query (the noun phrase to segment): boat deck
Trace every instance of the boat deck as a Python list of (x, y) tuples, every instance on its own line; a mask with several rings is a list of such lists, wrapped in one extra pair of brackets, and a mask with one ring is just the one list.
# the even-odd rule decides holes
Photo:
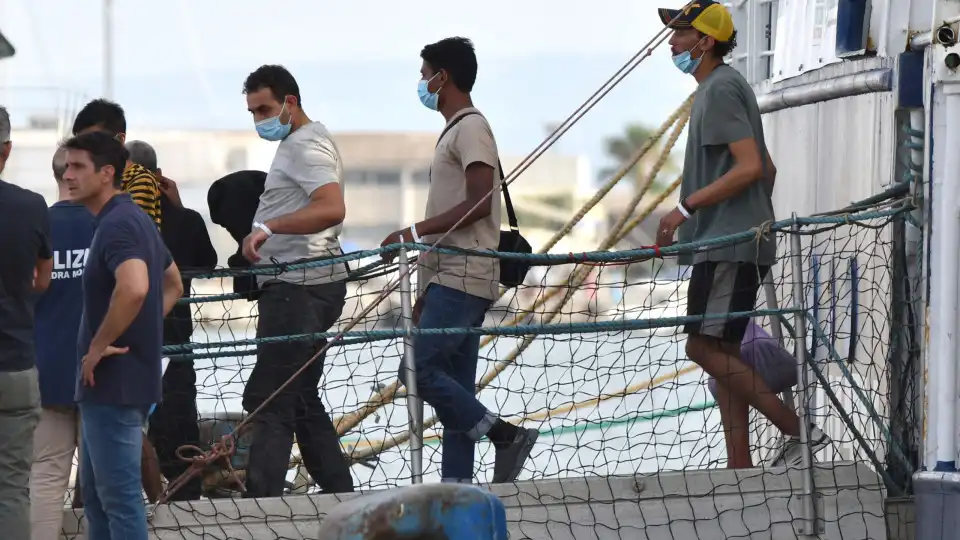
[[(802, 471), (779, 468), (734, 470), (722, 469), (680, 471), (631, 476), (553, 479), (484, 486), (500, 497), (506, 507), (511, 539), (596, 540), (628, 539), (633, 540), (705, 540), (733, 538), (791, 540), (811, 537), (798, 535), (795, 520), (800, 519)], [(158, 540), (189, 539), (248, 540), (316, 538), (320, 521), (337, 503), (363, 494), (345, 495), (305, 495), (266, 499), (222, 499), (159, 507), (152, 522), (151, 537)], [(826, 540), (887, 539), (882, 485), (877, 474), (860, 462), (817, 463), (814, 478), (820, 538)], [(64, 525), (67, 540), (81, 540), (85, 536), (78, 532), (81, 511), (67, 510)]]

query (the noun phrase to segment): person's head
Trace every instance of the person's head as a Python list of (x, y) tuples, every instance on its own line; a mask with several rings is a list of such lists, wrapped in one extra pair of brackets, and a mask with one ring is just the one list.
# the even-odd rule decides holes
[(63, 183), (64, 179), (63, 176), (66, 170), (66, 158), (67, 150), (64, 145), (66, 141), (61, 141), (58, 146), (52, 158), (52, 169), (53, 175), (58, 185)]
[(98, 201), (102, 204), (120, 189), (122, 182), (122, 174), (129, 155), (122, 143), (108, 133), (96, 131), (75, 136), (64, 143), (66, 167), (63, 176), (70, 197), (73, 201), (95, 206)]
[(90, 102), (79, 112), (74, 121), (72, 132), (75, 136), (97, 131), (102, 131), (116, 138), (122, 144), (125, 139), (126, 126), (125, 113), (120, 104), (104, 99), (97, 99)]
[(248, 110), (253, 116), (257, 131), (262, 138), (272, 141), (282, 140), (295, 128), (301, 124), (303, 117), (300, 89), (295, 79), (287, 69), (279, 65), (263, 65), (249, 75), (244, 82), (243, 91), (246, 97)]
[(11, 136), (12, 129), (9, 114), (5, 107), (0, 106), (0, 172), (2, 172), (5, 167), (6, 162), (9, 158), (12, 148)]
[(154, 148), (146, 142), (138, 140), (127, 142), (125, 147), (129, 154), (129, 160), (135, 164), (139, 165), (151, 172), (158, 175), (161, 173), (158, 164), (157, 156)]
[(419, 55), (422, 59), (421, 74), (418, 91), (421, 102), (431, 110), (441, 110), (448, 101), (448, 96), (460, 94), (469, 95), (476, 81), (478, 65), (473, 44), (469, 39), (461, 37), (451, 37), (425, 46)]
[(60, 141), (51, 160), (52, 172), (58, 188), (59, 196), (59, 201), (70, 199), (68, 190), (65, 182), (63, 176), (66, 170), (66, 157), (67, 151), (64, 145), (65, 141)]
[(720, 63), (736, 46), (736, 32), (730, 12), (722, 5), (712, 0), (694, 0), (685, 10), (659, 9), (658, 14), (663, 23), (674, 30), (669, 41), (674, 61), (678, 69), (688, 74), (694, 74), (705, 58), (712, 64)]

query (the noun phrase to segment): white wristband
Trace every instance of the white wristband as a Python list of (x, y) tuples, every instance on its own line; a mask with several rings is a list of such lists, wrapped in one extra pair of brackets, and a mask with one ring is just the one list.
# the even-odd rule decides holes
[(691, 216), (684, 207), (683, 204), (677, 204), (677, 209), (685, 219), (689, 219)]
[(274, 233), (270, 230), (270, 228), (263, 223), (257, 222), (253, 222), (253, 226), (261, 230), (266, 234), (268, 238), (273, 236)]
[(414, 224), (410, 226), (410, 230), (412, 238), (415, 243), (422, 243), (421, 237), (418, 235), (415, 224)]

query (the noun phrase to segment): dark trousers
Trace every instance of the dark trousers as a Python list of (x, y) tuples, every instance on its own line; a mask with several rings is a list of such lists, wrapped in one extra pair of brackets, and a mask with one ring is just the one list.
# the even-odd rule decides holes
[[(305, 468), (325, 493), (353, 492), (353, 480), (339, 443), (339, 437), (319, 395), (319, 386), (323, 373), (324, 358), (321, 354), (309, 367), (253, 417), (251, 424), (252, 436), (247, 467), (246, 497), (273, 497), (282, 495), (295, 433)], [(304, 286), (285, 283), (276, 283), (264, 285), (259, 301), (258, 338), (327, 332), (342, 314), (346, 293), (345, 282)], [(258, 345), (257, 361), (244, 390), (243, 406), (248, 413), (253, 412), (327, 344), (325, 339), (318, 340), (282, 341)]]
[[(161, 474), (171, 482), (185, 472), (190, 464), (177, 457), (176, 452), (180, 446), (191, 445), (202, 448), (198, 420), (196, 377), (193, 361), (172, 360), (168, 366), (162, 381), (162, 400), (149, 419), (148, 437), (157, 452)], [(200, 500), (202, 480), (198, 475), (171, 495), (170, 501)]]

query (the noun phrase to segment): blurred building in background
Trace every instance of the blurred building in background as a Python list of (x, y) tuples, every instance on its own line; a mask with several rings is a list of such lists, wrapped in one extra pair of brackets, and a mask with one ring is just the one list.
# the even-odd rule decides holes
[[(422, 219), (429, 185), (429, 167), (438, 133), (369, 132), (365, 133), (333, 133), (344, 162), (343, 184), (347, 207), (343, 239), (346, 250), (374, 248), (389, 233)], [(261, 140), (253, 130), (208, 131), (149, 130), (130, 126), (126, 139), (147, 141), (157, 150), (159, 164), (165, 175), (178, 183), (184, 203), (207, 217), (206, 192), (213, 181), (231, 172), (246, 169), (267, 170), (274, 155), (276, 144)], [(510, 188), (523, 233), (536, 248), (550, 237), (594, 194), (593, 177), (587, 157), (548, 153), (538, 159)], [(41, 193), (51, 204), (56, 198), (56, 187), (51, 172), (51, 158), (59, 140), (68, 135), (75, 114), (89, 99), (54, 89), (30, 89), (37, 106), (24, 108), (24, 101), (18, 92), (18, 110), (11, 109), (14, 149), (3, 175), (5, 180)], [(602, 206), (598, 206), (557, 249), (565, 251), (595, 250), (598, 235), (606, 228), (606, 217)], [(236, 248), (229, 236), (220, 227), (210, 226), (211, 235), (223, 262)], [(505, 155), (502, 166), (509, 172), (522, 160), (522, 156)]]

